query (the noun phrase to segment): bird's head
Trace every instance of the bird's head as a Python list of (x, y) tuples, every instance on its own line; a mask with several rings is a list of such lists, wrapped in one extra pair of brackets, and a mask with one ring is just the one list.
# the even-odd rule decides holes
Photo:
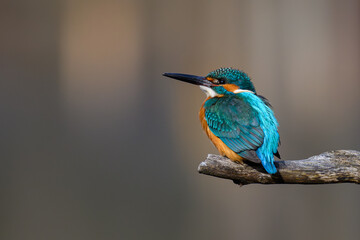
[(197, 85), (201, 86), (200, 87), (208, 96), (213, 97), (220, 95), (228, 95), (236, 93), (244, 92), (251, 92), (256, 93), (255, 89), (250, 79), (247, 74), (239, 70), (231, 68), (221, 68), (211, 72), (205, 76), (198, 76), (185, 74), (173, 73), (163, 73), (164, 76), (172, 78)]

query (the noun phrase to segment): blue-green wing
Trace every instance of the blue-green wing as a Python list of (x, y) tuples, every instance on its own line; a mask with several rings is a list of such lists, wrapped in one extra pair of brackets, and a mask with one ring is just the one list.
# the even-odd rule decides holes
[(230, 149), (246, 159), (256, 162), (261, 162), (255, 151), (263, 144), (264, 138), (264, 133), (260, 125), (254, 109), (246, 102), (240, 98), (234, 97), (223, 97), (221, 98), (213, 98), (208, 100), (205, 104), (205, 118), (211, 131), (225, 143)]

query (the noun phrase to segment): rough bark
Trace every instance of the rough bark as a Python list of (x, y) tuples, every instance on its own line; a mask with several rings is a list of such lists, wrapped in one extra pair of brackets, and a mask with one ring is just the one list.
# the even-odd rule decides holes
[(266, 184), (317, 184), (340, 183), (360, 183), (360, 152), (352, 150), (337, 150), (323, 153), (319, 155), (313, 156), (307, 159), (299, 160), (276, 161), (275, 164), (278, 170), (276, 174), (270, 175), (264, 170), (261, 164), (257, 164), (246, 161), (242, 163), (236, 163), (225, 157), (213, 154), (209, 154), (206, 160), (201, 163), (198, 168), (199, 173), (232, 180), (237, 184), (243, 185), (255, 183)]

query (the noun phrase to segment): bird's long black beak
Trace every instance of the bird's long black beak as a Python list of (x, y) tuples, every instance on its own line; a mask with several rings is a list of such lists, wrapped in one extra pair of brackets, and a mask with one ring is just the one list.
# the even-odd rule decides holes
[(192, 75), (176, 73), (163, 73), (163, 77), (164, 76), (178, 80), (193, 84), (198, 85), (210, 87), (215, 85), (210, 81), (206, 79), (206, 77)]

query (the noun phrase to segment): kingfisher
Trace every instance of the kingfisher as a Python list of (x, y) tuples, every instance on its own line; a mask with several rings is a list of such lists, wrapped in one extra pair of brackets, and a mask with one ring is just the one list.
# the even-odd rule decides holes
[(218, 150), (221, 155), (226, 157), (235, 162), (241, 162), (246, 160), (261, 164), (269, 174), (275, 174), (277, 170), (274, 164), (274, 156), (281, 158), (278, 149), (280, 142), (280, 137), (278, 131), (278, 124), (271, 106), (269, 102), (265, 97), (258, 95), (250, 78), (245, 72), (232, 68), (221, 68), (211, 72), (205, 76), (200, 76), (177, 73), (164, 73), (163, 76), (200, 86), (200, 88), (207, 96), (201, 107), (199, 114), (201, 125), (209, 138)]

